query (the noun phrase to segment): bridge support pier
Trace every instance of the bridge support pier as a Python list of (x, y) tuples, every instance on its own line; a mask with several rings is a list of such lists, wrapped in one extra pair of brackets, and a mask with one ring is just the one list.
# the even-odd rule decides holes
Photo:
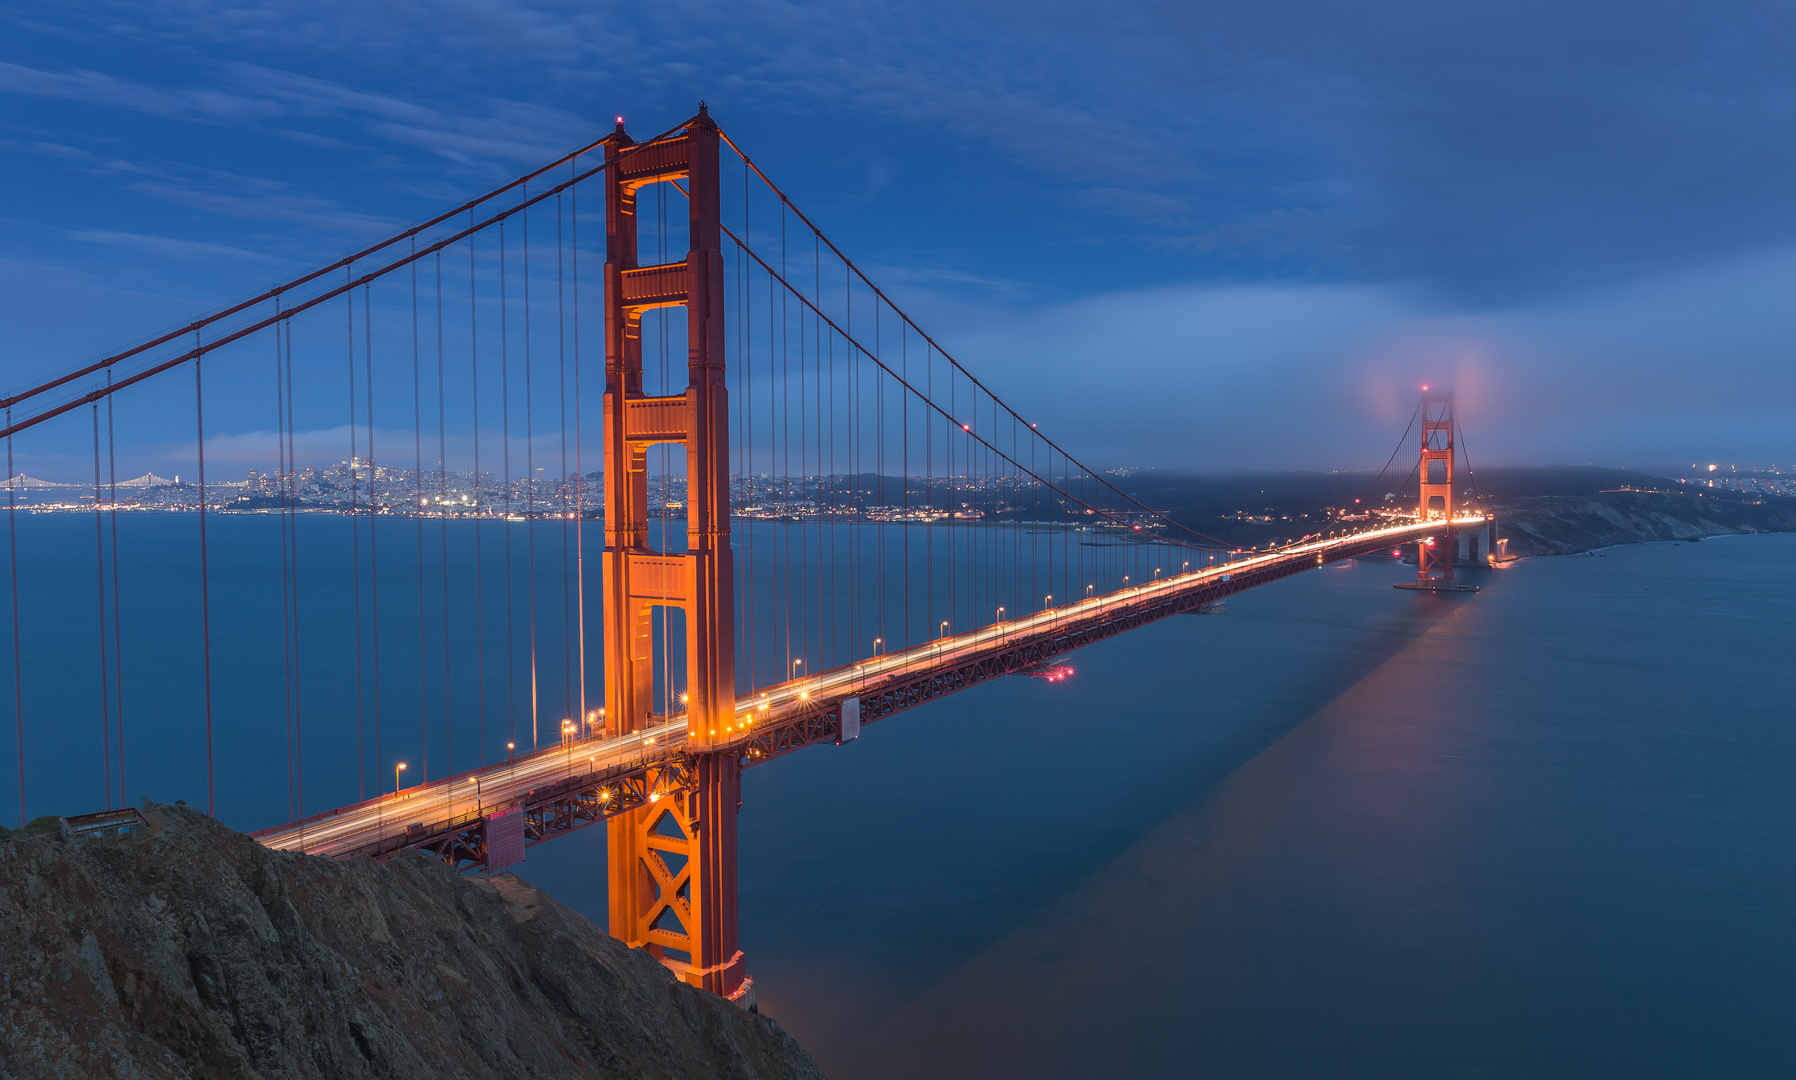
[[(740, 802), (740, 757), (728, 744), (735, 719), (734, 586), (730, 531), (728, 396), (725, 384), (724, 284), (721, 245), (718, 130), (704, 108), (680, 133), (639, 146), (620, 127), (606, 142), (607, 190), (605, 458), (606, 546), (603, 562), (607, 736), (628, 735), (681, 712), (670, 684), (662, 716), (656, 717), (653, 674), (658, 662), (651, 618), (655, 607), (684, 614), (686, 751), (693, 786), (611, 819), (608, 828), (610, 933), (654, 953), (683, 980), (749, 1006), (754, 1000), (737, 939), (736, 813)], [(681, 261), (648, 267), (638, 266), (637, 195), (641, 188), (685, 179), (690, 229), (689, 251)], [(677, 442), (686, 449), (686, 544), (683, 552), (649, 546), (646, 471), (648, 447)], [(676, 306), (687, 310), (688, 384), (683, 393), (649, 396), (643, 388), (641, 318), (646, 309)]]

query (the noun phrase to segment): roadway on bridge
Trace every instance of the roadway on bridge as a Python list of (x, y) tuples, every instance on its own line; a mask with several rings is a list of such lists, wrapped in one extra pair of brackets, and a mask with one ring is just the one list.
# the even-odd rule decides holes
[[(370, 849), (415, 823), (432, 826), (479, 817), (514, 807), (538, 789), (569, 778), (628, 767), (678, 751), (686, 742), (686, 718), (680, 714), (662, 724), (616, 738), (577, 737), (468, 773), (431, 782), (253, 834), (267, 847), (338, 857)], [(865, 687), (952, 666), (989, 649), (1033, 637), (1054, 635), (1067, 627), (1153, 599), (1165, 598), (1242, 573), (1312, 559), (1326, 561), (1329, 554), (1344, 548), (1364, 548), (1369, 541), (1394, 544), (1419, 539), (1442, 527), (1439, 521), (1399, 525), (1302, 543), (1226, 563), (1174, 575), (990, 625), (771, 687), (737, 699), (738, 742), (746, 742), (755, 732), (821, 700), (846, 699)], [(1455, 520), (1457, 529), (1483, 525), (1482, 516)]]

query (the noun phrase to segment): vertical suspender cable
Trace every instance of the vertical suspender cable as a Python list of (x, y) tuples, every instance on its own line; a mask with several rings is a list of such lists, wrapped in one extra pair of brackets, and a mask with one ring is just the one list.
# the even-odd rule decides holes
[[(202, 658), (206, 739), (208, 815), (216, 817), (214, 774), (212, 694), (209, 603), (209, 560), (207, 538), (204, 438), (202, 356), (195, 356), (196, 433), (199, 485), (199, 527), (201, 574)], [(199, 332), (195, 331), (196, 349), (199, 345)]]
[(840, 496), (835, 471), (835, 424), (836, 404), (834, 350), (835, 335), (832, 329), (829, 339), (829, 409), (828, 460), (825, 475), (828, 482), (829, 511), (826, 518), (829, 530), (829, 595), (832, 599), (829, 609), (830, 666), (834, 668), (841, 658), (837, 655), (839, 642), (836, 623), (837, 605), (834, 601), (841, 597), (837, 584), (837, 536), (840, 526), (837, 521), (836, 505)]
[[(291, 542), (292, 621), (293, 705), (296, 795), (296, 819), (304, 817), (303, 732), (302, 683), (300, 672), (300, 588), (297, 525), (297, 480), (289, 480), (290, 497), (288, 501), (288, 530)], [(294, 416), (292, 323), (290, 319), (283, 325), (286, 337), (287, 457), (291, 471), (295, 461), (295, 429)], [(283, 327), (277, 323), (277, 334)]]
[[(743, 500), (753, 503), (757, 501), (755, 488), (752, 393), (752, 335), (751, 330), (752, 288), (747, 279), (746, 263), (740, 245), (736, 245), (735, 299), (737, 340), (734, 370), (737, 380), (735, 433), (736, 439), (734, 476), (738, 478)], [(736, 582), (737, 596), (738, 643), (737, 670), (746, 674), (746, 685), (752, 691), (758, 684), (754, 674), (754, 648), (755, 634), (754, 605), (755, 581), (754, 544), (756, 533), (754, 523), (750, 520), (739, 535), (743, 559), (740, 563)]]
[[(934, 418), (928, 410), (922, 410), (923, 427), (924, 485), (924, 585), (925, 625), (933, 638), (943, 629), (934, 618), (935, 611), (933, 605), (935, 586), (933, 551), (934, 547), (933, 522), (935, 495), (933, 442)], [(926, 347), (924, 362), (925, 397), (933, 400), (933, 374), (932, 351)], [(944, 439), (948, 437), (944, 429)]]
[[(903, 638), (906, 649), (911, 643), (910, 594), (909, 584), (910, 554), (909, 542), (910, 524), (909, 489), (910, 482), (908, 448), (910, 431), (908, 422), (909, 390), (902, 390), (901, 395), (902, 475), (903, 505), (904, 509), (902, 530), (903, 542)], [(901, 368), (904, 381), (909, 383), (908, 362), (908, 327), (901, 325)]]
[[(292, 608), (292, 583), (290, 577), (288, 515), (290, 464), (286, 455), (287, 450), (282, 345), (279, 322), (273, 328), (277, 419), (276, 436), (277, 459), (275, 475), (280, 511), (278, 522), (281, 544), (281, 576), (282, 592), (280, 613), (282, 625), (285, 725), (284, 753), (286, 757), (288, 797), (288, 820), (298, 820), (295, 813), (294, 736), (293, 700), (295, 673), (293, 668), (290, 613)], [(280, 306), (280, 297), (275, 298), (277, 314)]]
[[(875, 382), (876, 465), (874, 482), (878, 500), (882, 507), (888, 506), (884, 462), (886, 412), (884, 406), (884, 370), (876, 368), (874, 372)], [(875, 563), (877, 571), (875, 590), (876, 606), (875, 628), (882, 647), (889, 636), (886, 620), (886, 575), (885, 546), (887, 527), (884, 515), (877, 527)], [(874, 304), (875, 323), (874, 347), (876, 352), (881, 351), (879, 304)], [(883, 651), (880, 646), (871, 646), (876, 654)]]
[(438, 504), (443, 620), (441, 631), (443, 647), (443, 700), (445, 731), (445, 755), (443, 772), (445, 776), (454, 775), (452, 709), (451, 705), (450, 588), (449, 549), (447, 535), (447, 484), (444, 328), (441, 251), (434, 255), (436, 306), (437, 381), (439, 441), (438, 477)]
[[(124, 696), (122, 670), (122, 632), (120, 619), (116, 458), (113, 396), (107, 394), (107, 436), (111, 542), (114, 657), (115, 724), (117, 735), (117, 773), (121, 808), (127, 806), (125, 773), (124, 712)], [(108, 368), (107, 383), (111, 383), (111, 372)]]
[[(416, 568), (420, 726), (421, 783), (429, 781), (427, 682), (423, 527), (424, 517), (423, 475), (421, 452), (421, 388), (417, 264), (415, 260), (410, 263), (411, 314), (414, 404), (414, 470), (410, 514), (414, 521)], [(411, 244), (415, 253), (416, 243), (415, 238)]]
[[(800, 545), (800, 587), (801, 601), (809, 599), (804, 594), (811, 591), (816, 575), (815, 563), (810, 554), (810, 522), (813, 516), (809, 511), (815, 501), (808, 457), (810, 447), (808, 433), (812, 425), (808, 421), (809, 404), (806, 400), (806, 356), (807, 336), (805, 332), (806, 316), (802, 308), (799, 313), (799, 337), (800, 341), (798, 410), (800, 433), (799, 473), (801, 501), (798, 521)], [(801, 636), (800, 653), (813, 663), (819, 662), (810, 646), (814, 628), (809, 603), (800, 608), (801, 625), (805, 628)]]
[(371, 332), (371, 285), (364, 285), (364, 371), (366, 383), (367, 448), (369, 471), (369, 497), (370, 579), (374, 737), (377, 764), (382, 765), (381, 774), (385, 775), (382, 750), (382, 708), (380, 666), (378, 567), (378, 503), (377, 486), (379, 467), (376, 460), (372, 337)]
[[(845, 597), (850, 608), (847, 615), (848, 660), (853, 663), (859, 656), (860, 643), (863, 637), (859, 548), (862, 532), (855, 522), (866, 517), (858, 495), (859, 432), (858, 363), (853, 350), (846, 350), (849, 368), (844, 374), (845, 417), (844, 424), (847, 442), (845, 449), (847, 478), (843, 496), (852, 501), (845, 507), (848, 524), (848, 545), (846, 575), (850, 585)], [(852, 293), (844, 287), (844, 321), (852, 335)]]
[[(483, 523), (486, 513), (480, 497), (480, 440), (476, 268), (475, 236), (469, 235), (469, 313), (473, 459), (472, 499), (474, 512), (474, 576), (476, 607), (475, 630), (476, 653), (477, 701), (481, 766), (486, 764), (486, 708), (484, 654), (485, 634), (483, 594), (484, 568), (482, 546)], [(470, 227), (474, 217), (470, 210)]]
[[(574, 386), (575, 482), (574, 522), (575, 574), (575, 603), (578, 705), (583, 725), (587, 716), (586, 650), (584, 628), (584, 555), (583, 536), (585, 476), (583, 466), (583, 428), (580, 353), (578, 273), (578, 185), (569, 188), (570, 263)], [(576, 166), (570, 164), (571, 175)]]
[[(848, 561), (846, 575), (850, 585), (846, 597), (849, 607), (847, 619), (848, 633), (848, 659), (851, 663), (858, 658), (863, 636), (860, 567), (860, 544), (863, 530), (857, 526), (857, 519), (865, 521), (865, 513), (858, 495), (859, 435), (858, 359), (851, 349), (845, 352), (850, 367), (844, 374), (846, 454), (847, 481), (844, 495), (851, 501), (847, 507), (848, 533)], [(844, 321), (852, 335), (852, 298), (845, 276), (844, 305)]]
[(502, 532), (505, 570), (506, 626), (506, 689), (508, 741), (516, 743), (515, 705), (515, 661), (513, 563), (509, 522), (512, 515), (512, 500), (513, 492), (509, 467), (509, 386), (508, 363), (509, 345), (505, 231), (505, 222), (501, 220), (499, 235), (499, 269), (501, 340), (502, 486), (506, 525)]
[[(566, 332), (566, 298), (564, 272), (563, 197), (558, 193), (556, 200), (556, 243), (558, 351), (558, 387), (560, 454), (560, 470), (557, 483), (561, 524), (562, 556), (561, 594), (563, 614), (563, 661), (564, 714), (574, 713), (572, 640), (573, 636), (571, 601), (569, 585), (571, 570), (570, 533), (568, 514)], [(583, 710), (576, 715), (577, 730), (585, 732), (585, 717)]]
[[(778, 681), (786, 681), (791, 678), (793, 669), (791, 630), (791, 539), (786, 520), (790, 505), (791, 464), (789, 430), (790, 412), (788, 319), (787, 297), (784, 290), (779, 295), (780, 374), (778, 382), (778, 417), (779, 449), (782, 462), (780, 469), (782, 513), (775, 535), (776, 574), (783, 579), (784, 587), (776, 588), (784, 641), (784, 668)], [(787, 273), (785, 205), (781, 205), (781, 278)], [(780, 553), (783, 549), (784, 561), (780, 563)], [(770, 293), (774, 283), (770, 280)]]
[[(784, 380), (776, 375), (775, 361), (779, 353), (777, 338), (780, 321), (776, 316), (774, 282), (770, 273), (767, 277), (768, 328), (768, 359), (767, 372), (769, 413), (767, 419), (768, 493), (771, 503), (783, 508), (785, 493), (780, 463), (777, 395)], [(780, 559), (784, 528), (780, 513), (769, 518), (769, 574), (771, 585), (768, 616), (774, 644), (769, 651), (779, 655), (781, 651), (778, 635), (782, 632), (784, 584)], [(785, 675), (772, 679), (775, 684), (784, 681)], [(789, 641), (785, 646), (789, 657)]]
[[(580, 689), (580, 724), (585, 725), (585, 457), (582, 453), (580, 405), (580, 184), (568, 188), (568, 276), (573, 286), (573, 623), (575, 627), (575, 651), (579, 655), (574, 682)], [(573, 165), (569, 165), (569, 174), (573, 173)]]
[[(348, 393), (350, 448), (350, 472), (352, 557), (351, 576), (352, 580), (354, 631), (357, 771), (358, 775), (358, 801), (365, 800), (365, 763), (366, 746), (363, 728), (364, 710), (360, 553), (360, 528), (359, 495), (360, 470), (357, 452), (354, 349), (353, 320), (353, 291), (345, 292), (346, 308), (346, 354), (348, 362)], [(353, 277), (353, 268), (347, 268), (346, 274)]]
[[(19, 800), (19, 824), (22, 829), (26, 821), (25, 760), (23, 733), (22, 675), (16, 532), (16, 495), (17, 479), (14, 471), (13, 438), (9, 434), (7, 442), (8, 538), (10, 577), (10, 592), (13, 638), (15, 705), (15, 731)], [(11, 408), (6, 411), (6, 424), (11, 427)]]
[(538, 680), (535, 545), (534, 541), (536, 482), (533, 451), (532, 318), (530, 275), (529, 215), (526, 210), (521, 216), (522, 236), (524, 356), (524, 398), (526, 417), (526, 472), (525, 476), (527, 571), (529, 636), (530, 707), (533, 747), (539, 741), (538, 726), (539, 697)]
[[(738, 340), (740, 393), (737, 405), (739, 412), (740, 466), (745, 492), (753, 492), (750, 498), (758, 504), (760, 495), (755, 485), (755, 454), (753, 436), (752, 361), (753, 344), (752, 323), (753, 295), (746, 258), (739, 242), (736, 246), (738, 275)], [(756, 565), (754, 547), (757, 528), (751, 520), (746, 527), (744, 571), (737, 579), (742, 601), (739, 609), (743, 631), (739, 639), (746, 644), (745, 654), (739, 653), (738, 665), (746, 674), (750, 693), (758, 687), (756, 660), (756, 642), (759, 636), (756, 620)], [(748, 178), (744, 172), (743, 233), (748, 235), (750, 210)]]
[(110, 695), (105, 576), (104, 516), (102, 508), (100, 460), (99, 409), (97, 401), (92, 408), (94, 478), (94, 512), (99, 644), (100, 692), (102, 723), (103, 788), (106, 808), (112, 809), (112, 793)]

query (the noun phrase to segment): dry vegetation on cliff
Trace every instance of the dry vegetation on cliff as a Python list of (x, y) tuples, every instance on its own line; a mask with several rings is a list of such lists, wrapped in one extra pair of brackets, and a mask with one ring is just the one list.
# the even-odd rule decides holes
[(0, 834), (0, 1075), (8, 1077), (275, 1078), (447, 1080), (451, 1078), (822, 1078), (811, 1058), (775, 1023), (678, 982), (648, 954), (626, 948), (581, 917), (517, 878), (468, 879), (415, 852), (381, 864), (363, 858), (341, 862), (271, 851), (183, 805), (154, 807), (132, 835), (68, 840), (55, 827)]

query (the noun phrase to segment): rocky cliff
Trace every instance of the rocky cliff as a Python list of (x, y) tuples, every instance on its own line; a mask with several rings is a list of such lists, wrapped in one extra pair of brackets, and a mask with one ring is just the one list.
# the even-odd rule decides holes
[(68, 839), (55, 827), (0, 834), (0, 1075), (7, 1077), (250, 1078), (711, 1078), (821, 1078), (811, 1058), (777, 1024), (678, 982), (648, 954), (628, 948), (515, 876), (466, 879), (422, 855), (341, 862), (271, 851), (183, 805), (154, 807), (129, 835)]
[(1718, 534), (1796, 531), (1796, 505), (1784, 500), (1754, 501), (1739, 497), (1720, 497), (1684, 491), (1617, 491), (1580, 495), (1538, 496), (1507, 499), (1496, 508), (1501, 534), (1509, 539), (1509, 552), (1524, 555), (1566, 554), (1621, 544), (1673, 540), (1691, 540)]

